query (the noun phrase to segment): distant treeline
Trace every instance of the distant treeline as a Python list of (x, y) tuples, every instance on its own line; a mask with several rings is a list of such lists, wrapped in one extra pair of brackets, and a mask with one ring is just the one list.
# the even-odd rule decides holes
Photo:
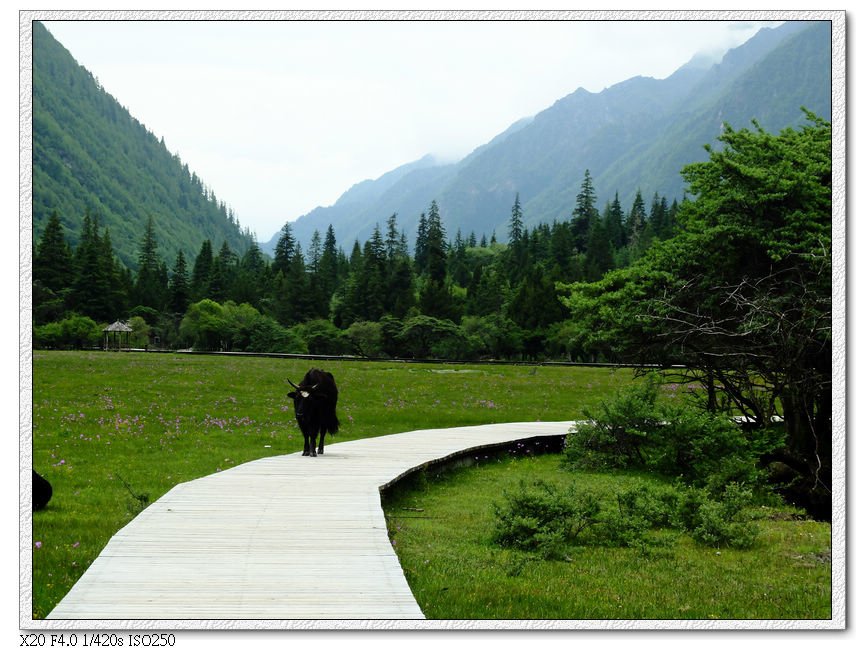
[(218, 250), (208, 238), (191, 262), (179, 251), (170, 269), (162, 257), (152, 221), (140, 245), (135, 274), (120, 262), (113, 248), (108, 228), (102, 228), (96, 215), (85, 213), (81, 239), (74, 248), (65, 240), (60, 216), (55, 210), (35, 248), (33, 271), (34, 346), (41, 347), (83, 347), (101, 344), (103, 327), (116, 320), (127, 320), (133, 328), (131, 343), (165, 348), (411, 357), (597, 360), (598, 353), (584, 350), (559, 298), (557, 284), (599, 280), (607, 271), (628, 266), (642, 255), (652, 241), (667, 239), (676, 233), (679, 205), (655, 194), (647, 204), (639, 190), (630, 209), (623, 209), (617, 197), (598, 210), (591, 174), (587, 169), (571, 216), (561, 221), (526, 229), (518, 193), (514, 199), (505, 243), (493, 233), (445, 233), (435, 199), (420, 217), (412, 246), (395, 213), (362, 244), (356, 241), (349, 255), (337, 247), (334, 229), (315, 233), (305, 253), (288, 223), (283, 227), (271, 261), (254, 243), (240, 255), (224, 241)]

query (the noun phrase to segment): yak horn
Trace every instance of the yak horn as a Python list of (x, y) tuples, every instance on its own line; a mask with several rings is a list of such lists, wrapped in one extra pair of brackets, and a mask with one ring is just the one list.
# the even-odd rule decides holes
[(287, 379), (288, 383), (294, 388), (297, 390), (300, 390), (300, 387), (299, 387), (293, 383), (290, 379)]

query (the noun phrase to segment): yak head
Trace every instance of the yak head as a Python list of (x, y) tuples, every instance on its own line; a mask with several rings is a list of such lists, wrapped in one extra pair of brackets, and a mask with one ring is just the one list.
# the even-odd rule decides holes
[(290, 380), (287, 382), (295, 389), (288, 393), (287, 397), (293, 400), (294, 404), (295, 414), (298, 419), (302, 419), (311, 409), (313, 402), (318, 395), (316, 391), (318, 384), (312, 386), (296, 385)]

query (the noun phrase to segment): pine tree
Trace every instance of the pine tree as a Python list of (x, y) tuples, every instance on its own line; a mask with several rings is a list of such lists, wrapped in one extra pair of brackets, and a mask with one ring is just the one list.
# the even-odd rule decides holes
[(240, 259), (234, 270), (233, 279), (229, 288), (229, 299), (239, 304), (246, 303), (257, 309), (261, 308), (264, 295), (269, 281), (267, 263), (257, 243), (253, 241), (250, 246)]
[(135, 283), (133, 300), (136, 304), (160, 311), (164, 309), (167, 299), (167, 279), (163, 268), (163, 264), (159, 256), (152, 216), (147, 223), (138, 258), (138, 271)]
[(427, 222), (426, 263), (426, 273), (429, 278), (436, 282), (444, 283), (446, 279), (446, 267), (447, 255), (446, 234), (440, 218), (437, 202), (433, 200), (430, 206)]
[(517, 193), (515, 199), (511, 212), (511, 216), (509, 224), (509, 245), (513, 248), (519, 244), (522, 240), (524, 227), (522, 217), (522, 211), (519, 199), (519, 193)]
[(427, 233), (426, 252), (427, 262), (419, 297), (419, 307), (422, 313), (435, 318), (457, 320), (450, 289), (447, 283), (447, 247), (445, 241), (445, 232), (440, 219), (437, 203), (434, 199), (430, 206), (427, 222)]
[(590, 173), (587, 168), (580, 191), (576, 198), (576, 204), (571, 221), (575, 245), (577, 252), (585, 252), (588, 238), (588, 234), (592, 221), (599, 217), (596, 207), (596, 197)]
[(185, 258), (182, 251), (178, 251), (169, 284), (169, 308), (174, 315), (178, 317), (185, 313), (190, 303), (190, 288), (186, 262)]
[(389, 261), (393, 261), (396, 257), (399, 251), (401, 244), (401, 240), (400, 233), (397, 228), (397, 214), (393, 213), (387, 220), (385, 243), (386, 256)]
[(97, 321), (104, 322), (111, 322), (121, 316), (126, 307), (124, 297), (126, 293), (114, 254), (108, 229), (101, 238), (98, 231), (98, 220), (86, 212), (83, 222), (80, 242), (75, 251), (73, 262), (75, 273), (72, 290), (72, 303), (76, 311)]
[(72, 252), (65, 238), (62, 225), (56, 210), (51, 215), (37, 245), (33, 261), (33, 281), (40, 284), (44, 288), (56, 293), (69, 288), (72, 282)]
[(647, 217), (644, 202), (640, 190), (638, 189), (630, 212), (626, 222), (627, 245), (633, 248), (638, 248), (641, 246), (644, 232), (646, 227)]
[(197, 302), (205, 298), (209, 297), (210, 282), (214, 261), (211, 241), (208, 239), (203, 242), (194, 262), (190, 286), (190, 297), (192, 302)]
[(421, 213), (418, 224), (415, 246), (415, 266), (418, 274), (424, 273), (427, 266), (428, 242), (428, 225), (425, 213)]
[(238, 259), (236, 254), (230, 249), (227, 241), (224, 241), (217, 256), (214, 261), (212, 271), (210, 278), (209, 297), (219, 303), (225, 302), (228, 298), (235, 275)]
[(327, 298), (328, 305), (333, 294), (336, 290), (340, 274), (340, 265), (339, 252), (337, 248), (335, 233), (331, 224), (326, 231), (320, 264), (320, 285), (322, 293)]
[(281, 272), (285, 275), (287, 275), (291, 266), (296, 243), (290, 223), (286, 223), (281, 230), (280, 236), (275, 247), (273, 267), (275, 272)]
[(608, 239), (616, 249), (623, 247), (627, 242), (625, 227), (625, 220), (618, 193), (616, 191), (613, 201), (605, 207), (603, 220), (605, 225), (606, 235)]

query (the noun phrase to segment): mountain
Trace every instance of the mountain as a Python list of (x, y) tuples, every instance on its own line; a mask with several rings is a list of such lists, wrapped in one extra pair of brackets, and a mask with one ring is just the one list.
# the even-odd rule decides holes
[(53, 210), (58, 212), (68, 241), (77, 246), (84, 214), (88, 211), (99, 219), (100, 229), (107, 228), (118, 257), (129, 268), (135, 270), (148, 219), (152, 218), (161, 256), (170, 268), (180, 249), (191, 263), (205, 239), (210, 239), (215, 250), (225, 242), (238, 254), (245, 252), (254, 241), (248, 231), (244, 233), (230, 209), (174, 154), (97, 83), (89, 71), (81, 67), (41, 22), (33, 23), (33, 106), (32, 129), (33, 155), (33, 241), (38, 241)]
[(789, 22), (773, 29), (763, 29), (742, 46), (731, 50), (716, 64), (698, 55), (664, 80), (636, 76), (595, 94), (581, 88), (529, 119), (523, 119), (455, 164), (437, 165), (428, 157), (351, 188), (331, 207), (320, 207), (292, 222), (293, 234), (306, 244), (316, 229), (322, 233), (332, 224), (339, 243), (348, 251), (356, 239), (363, 243), (377, 223), (383, 226), (390, 214), (397, 213), (399, 225), (413, 242), (419, 215), (435, 200), (448, 235), (476, 233), (504, 237), (515, 196), (519, 192), (525, 224), (569, 220), (586, 168), (591, 172), (600, 208), (618, 192), (624, 208), (629, 208), (638, 188), (646, 200), (656, 192), (670, 201), (682, 198), (685, 188), (679, 172), (685, 164), (707, 159), (706, 144), (714, 145), (725, 121), (735, 128), (751, 127), (752, 118), (771, 133), (803, 122), (802, 106), (829, 120), (831, 116), (831, 47), (829, 22)]

